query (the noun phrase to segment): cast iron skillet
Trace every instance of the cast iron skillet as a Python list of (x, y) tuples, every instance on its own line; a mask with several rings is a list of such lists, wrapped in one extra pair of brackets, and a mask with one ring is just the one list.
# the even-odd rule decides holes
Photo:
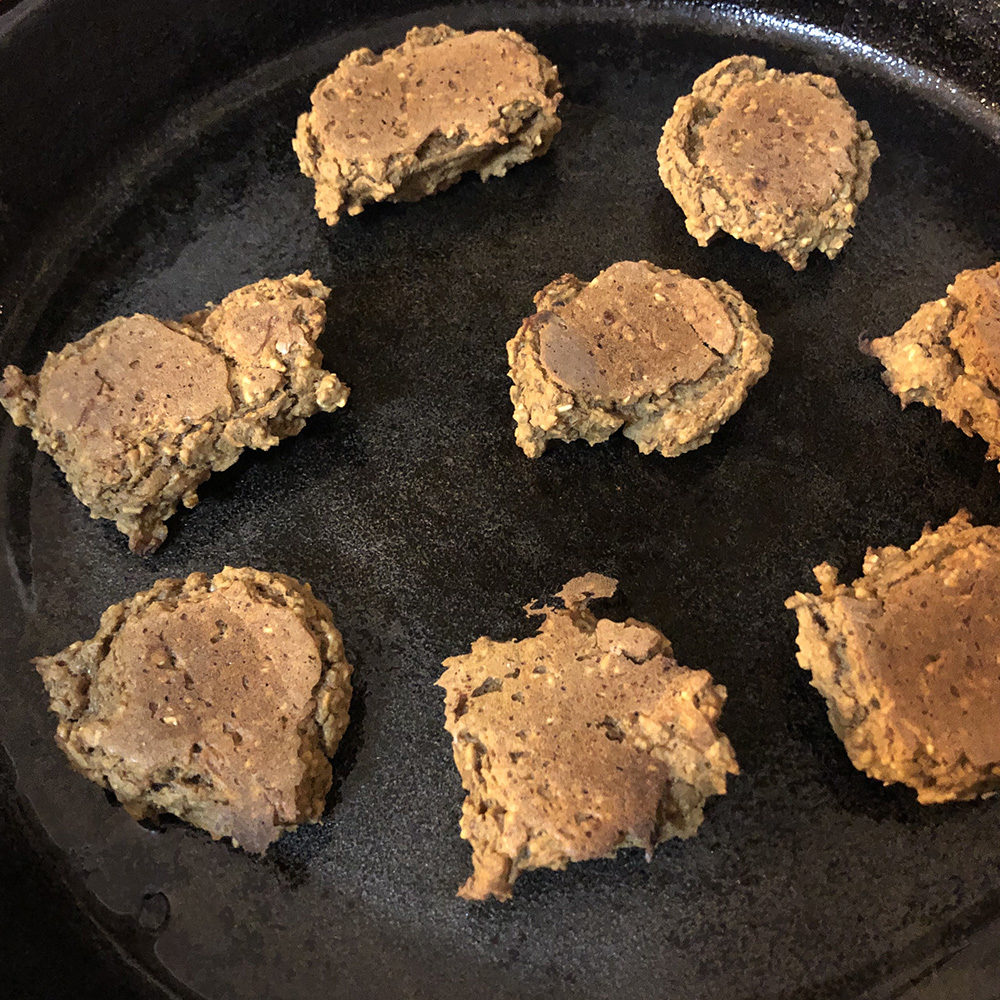
[[(1000, 257), (996, 179), (1000, 171), (996, 6), (970, 3), (768, 3), (756, 9), (695, 4), (503, 5), (487, 2), (431, 9), (394, 2), (364, 4), (52, 0), (18, 5), (0, 21), (1, 359), (35, 369), (46, 352), (116, 314), (140, 310), (175, 316), (254, 278), (310, 268), (335, 288), (322, 349), (355, 392), (345, 413), (316, 419), (301, 436), (210, 481), (197, 510), (172, 519), (169, 542), (149, 560), (132, 556), (110, 525), (90, 521), (49, 461), (5, 420), (0, 431), (3, 537), (0, 729), (9, 759), (4, 777), (8, 981), (15, 995), (56, 997), (108, 991), (227, 998), (539, 996), (761, 1000), (996, 997), (1000, 859), (996, 802), (921, 809), (907, 790), (882, 788), (851, 768), (794, 656), (794, 625), (781, 603), (825, 557), (856, 573), (866, 544), (908, 543), (964, 505), (981, 521), (1000, 522), (1000, 483), (981, 446), (923, 409), (901, 414), (857, 340), (894, 329), (957, 272)], [(325, 824), (289, 836), (256, 860), (175, 823), (142, 828), (65, 765), (51, 740), (53, 721), (28, 658), (93, 632), (101, 609), (162, 577), (223, 566), (249, 564), (306, 578), (332, 607), (356, 668), (357, 692)], [(638, 854), (522, 878), (513, 904), (472, 906), (453, 897), (470, 861), (456, 830), (461, 791), (441, 722), (439, 661), (481, 635), (525, 634), (518, 607), (590, 568), (619, 576), (623, 587), (611, 610), (655, 622), (672, 638), (682, 662), (710, 668), (731, 693), (723, 721), (743, 768), (693, 841), (663, 845), (649, 865)], [(643, 258), (735, 284), (776, 341), (772, 371), (710, 445), (680, 459), (641, 458), (629, 442), (558, 447), (531, 463), (514, 448), (503, 349), (539, 286), (566, 270), (588, 277), (616, 259)], [(312, 214), (312, 186), (298, 175), (289, 140), (313, 83), (353, 47), (394, 45), (412, 23), (518, 28), (558, 63), (565, 87), (564, 127), (550, 155), (485, 186), (473, 180), (417, 205), (376, 207), (330, 231)], [(656, 136), (676, 97), (716, 59), (749, 50), (785, 69), (834, 73), (883, 149), (854, 239), (838, 261), (815, 260), (804, 274), (729, 238), (698, 250), (655, 173)]]

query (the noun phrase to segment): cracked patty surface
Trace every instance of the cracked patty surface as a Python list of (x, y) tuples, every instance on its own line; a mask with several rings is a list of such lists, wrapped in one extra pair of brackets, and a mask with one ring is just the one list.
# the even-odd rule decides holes
[(972, 525), (964, 511), (936, 530), (927, 529), (909, 550), (892, 547), (867, 551), (862, 576), (850, 584), (838, 584), (836, 569), (825, 563), (815, 568), (820, 594), (797, 593), (785, 603), (798, 617), (798, 663), (812, 674), (812, 683), (827, 699), (830, 720), (856, 767), (884, 783), (901, 782), (915, 788), (921, 803), (936, 803), (995, 794), (1000, 788), (1000, 528)]
[(734, 56), (717, 64), (697, 79), (691, 94), (679, 98), (664, 128), (658, 151), (660, 177), (685, 214), (687, 230), (704, 246), (721, 230), (781, 256), (796, 270), (804, 269), (811, 251), (818, 249), (833, 259), (850, 237), (860, 203), (867, 197), (872, 165), (879, 153), (867, 122), (859, 120), (832, 78), (811, 74), (787, 74), (770, 68), (758, 57)]
[(413, 201), (446, 188), (467, 171), (477, 171), (482, 179), (504, 175), (511, 166), (544, 154), (561, 124), (556, 113), (561, 96), (556, 68), (519, 34), (507, 30), (464, 32), (442, 25), (411, 29), (401, 45), (378, 54), (364, 47), (351, 53), (313, 90), (311, 110), (300, 116), (293, 145), (303, 173), (316, 182), (316, 212), (332, 226), (343, 214), (358, 215), (367, 203), (379, 201)]
[(959, 272), (944, 298), (925, 303), (894, 335), (873, 340), (863, 348), (885, 365), (884, 382), (900, 399), (903, 407), (915, 401), (938, 409), (943, 418), (956, 425), (968, 436), (979, 435), (988, 443), (987, 458), (1000, 459), (1000, 262), (985, 268)]
[(0, 400), (17, 425), (29, 427), (39, 448), (55, 459), (77, 497), (90, 508), (93, 517), (113, 519), (135, 552), (152, 553), (166, 537), (165, 522), (182, 502), (188, 508), (197, 504), (197, 488), (211, 473), (232, 466), (245, 448), (267, 448), (300, 431), (311, 414), (344, 406), (349, 391), (335, 375), (322, 369), (322, 354), (314, 347), (325, 321), (325, 300), (330, 290), (307, 273), (278, 280), (265, 279), (230, 293), (222, 302), (174, 323), (143, 314), (113, 319), (58, 352), (49, 354), (38, 375), (27, 375), (15, 366), (7, 366), (0, 389)]
[(669, 641), (654, 626), (632, 619), (621, 622), (596, 618), (587, 608), (591, 599), (612, 596), (617, 586), (612, 578), (590, 573), (566, 583), (554, 606), (525, 609), (544, 618), (535, 636), (517, 642), (477, 638), (468, 654), (449, 658), (438, 684), (445, 689), (446, 728), (452, 737), (454, 757), (466, 791), (460, 833), (472, 844), (474, 872), (458, 893), (467, 899), (508, 898), (519, 873), (532, 868), (563, 869), (570, 862), (610, 856), (626, 846), (644, 847), (648, 855), (663, 839), (692, 836), (701, 824), (705, 799), (725, 792), (727, 775), (738, 771), (731, 745), (716, 725), (726, 693), (706, 671), (684, 668), (675, 661)]
[(536, 313), (527, 318), (507, 346), (516, 442), (530, 458), (543, 454), (549, 440), (602, 442), (620, 428), (645, 453), (655, 450), (670, 457), (703, 445), (742, 404), (750, 388), (768, 371), (772, 340), (761, 332), (754, 310), (727, 283), (692, 278), (678, 271), (659, 268), (647, 261), (615, 263), (588, 283), (566, 274), (535, 294)]
[(95, 782), (108, 786), (135, 818), (146, 818), (166, 811), (252, 852), (261, 852), (287, 829), (320, 819), (331, 782), (331, 757), (348, 723), (351, 669), (328, 608), (314, 597), (310, 588), (286, 576), (229, 567), (212, 577), (194, 573), (185, 580), (167, 579), (104, 612), (97, 635), (35, 662), (59, 719), (56, 740), (74, 767)]

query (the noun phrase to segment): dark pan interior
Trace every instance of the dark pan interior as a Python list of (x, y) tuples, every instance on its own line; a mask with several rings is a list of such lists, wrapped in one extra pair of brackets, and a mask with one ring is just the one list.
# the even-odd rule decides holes
[[(217, 80), (202, 65), (179, 107), (149, 116), (74, 192), (55, 186), (33, 228), (12, 208), (5, 251), (0, 359), (34, 369), (51, 350), (113, 315), (141, 310), (174, 317), (255, 278), (309, 268), (334, 288), (322, 350), (354, 392), (345, 412), (315, 419), (299, 437), (211, 479), (196, 510), (173, 519), (167, 544), (151, 559), (134, 557), (110, 524), (90, 521), (51, 462), (5, 420), (0, 430), (3, 536), (0, 728), (34, 853), (22, 845), (21, 863), (46, 864), (129, 959), (175, 991), (213, 998), (536, 996), (766, 1000), (877, 997), (996, 999), (998, 972), (976, 966), (956, 993), (935, 969), (979, 931), (997, 952), (1000, 874), (997, 802), (920, 808), (909, 791), (883, 788), (852, 769), (794, 655), (794, 620), (781, 603), (826, 558), (856, 575), (866, 545), (905, 544), (965, 506), (978, 521), (1000, 522), (1000, 481), (983, 448), (924, 408), (901, 412), (857, 342), (895, 329), (958, 271), (1000, 258), (1000, 117), (962, 90), (839, 34), (729, 7), (507, 7), (486, 3), (408, 12), (352, 11), (246, 66), (223, 44)], [(102, 608), (155, 581), (230, 564), (256, 566), (305, 578), (332, 607), (357, 673), (352, 723), (338, 756), (326, 823), (290, 835), (257, 860), (174, 822), (143, 828), (66, 766), (52, 741), (53, 720), (28, 658), (93, 633)], [(439, 662), (480, 636), (526, 635), (520, 606), (586, 569), (619, 576), (622, 590), (608, 608), (661, 626), (683, 663), (709, 668), (730, 692), (722, 722), (743, 767), (693, 840), (664, 844), (648, 865), (640, 853), (522, 877), (510, 905), (468, 905), (453, 896), (470, 863), (457, 829), (461, 790), (442, 723)], [(642, 456), (620, 437), (599, 448), (557, 445), (531, 463), (514, 446), (504, 346), (544, 283), (567, 270), (588, 277), (615, 260), (641, 258), (734, 284), (756, 308), (775, 345), (772, 370), (708, 447), (673, 460)], [(299, 175), (289, 139), (314, 82), (353, 47), (394, 45), (412, 23), (513, 27), (558, 63), (565, 90), (564, 127), (548, 156), (485, 185), (471, 179), (418, 205), (377, 207), (330, 230), (312, 212), (312, 185)], [(883, 150), (855, 236), (838, 261), (814, 260), (803, 274), (728, 237), (699, 250), (656, 174), (655, 143), (675, 99), (715, 60), (748, 50), (784, 69), (832, 72)], [(912, 47), (930, 43), (919, 14), (900, 5)], [(973, 41), (956, 82), (984, 84)], [(247, 15), (247, 39), (257, 39), (263, 14)]]

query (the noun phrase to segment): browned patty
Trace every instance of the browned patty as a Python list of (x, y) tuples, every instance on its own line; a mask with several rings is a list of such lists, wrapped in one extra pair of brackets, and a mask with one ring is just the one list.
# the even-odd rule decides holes
[(543, 154), (561, 125), (556, 113), (561, 96), (556, 68), (517, 33), (505, 30), (465, 33), (442, 25), (411, 29), (401, 45), (378, 54), (365, 47), (349, 54), (313, 91), (311, 111), (301, 115), (293, 144), (303, 173), (316, 182), (316, 212), (332, 226), (344, 211), (355, 216), (371, 201), (413, 201), (451, 186), (465, 172), (476, 171), (482, 179), (504, 175), (510, 167)]
[(885, 365), (884, 381), (899, 398), (904, 406), (916, 401), (940, 410), (942, 417), (956, 425), (967, 435), (979, 435), (989, 444), (987, 458), (1000, 459), (1000, 262), (986, 268), (959, 272), (944, 298), (925, 303), (902, 328), (893, 335), (873, 340), (865, 348)]
[(697, 78), (691, 94), (679, 98), (664, 128), (657, 155), (661, 178), (684, 212), (688, 231), (703, 246), (721, 230), (783, 257), (796, 271), (805, 267), (810, 253), (817, 249), (833, 259), (850, 237), (859, 206), (868, 194), (871, 168), (879, 153), (867, 122), (859, 121), (833, 79), (815, 74), (787, 74), (770, 68), (759, 58), (739, 54), (719, 63)]
[(182, 503), (189, 508), (197, 504), (197, 488), (214, 472), (230, 467), (246, 448), (266, 449), (299, 432), (313, 413), (343, 407), (349, 392), (336, 376), (322, 369), (322, 355), (314, 345), (325, 323), (325, 301), (330, 290), (307, 273), (278, 280), (264, 279), (231, 293), (219, 304), (175, 322), (141, 314), (113, 319), (49, 356), (37, 375), (26, 375), (16, 366), (7, 366), (0, 389), (0, 401), (18, 425), (29, 427), (38, 447), (56, 460), (76, 496), (90, 508), (92, 517), (113, 519), (134, 552), (152, 553), (167, 536), (166, 521)]
[(227, 568), (212, 578), (196, 572), (185, 580), (167, 579), (104, 612), (97, 635), (35, 662), (59, 720), (55, 739), (75, 768), (94, 782), (108, 786), (136, 819), (170, 813), (250, 851), (262, 852), (286, 830), (321, 817), (332, 774), (328, 756), (333, 754), (348, 723), (351, 669), (328, 608), (313, 596), (310, 588), (288, 577), (254, 570)]
[(640, 846), (649, 853), (667, 838), (692, 836), (701, 824), (706, 798), (725, 792), (727, 775), (738, 771), (731, 745), (715, 726), (726, 694), (707, 672), (678, 666), (668, 640), (654, 626), (635, 620), (598, 619), (587, 609), (591, 599), (612, 596), (617, 581), (593, 573), (571, 580), (560, 592), (557, 605), (527, 611), (545, 616), (535, 636), (519, 641), (476, 640), (468, 654), (449, 658), (438, 684), (445, 689), (446, 728), (453, 738), (454, 758), (467, 793), (462, 813), (461, 834), (473, 847), (473, 873), (458, 894), (468, 899), (507, 898), (522, 871), (537, 868), (563, 869), (571, 862), (614, 855), (621, 847)]
[(535, 294), (536, 313), (526, 319), (507, 347), (518, 445), (532, 459), (543, 453), (549, 440), (603, 442), (620, 428), (645, 454), (655, 450), (672, 457), (707, 443), (718, 429), (743, 403), (749, 390), (768, 370), (772, 340), (761, 331), (754, 311), (728, 283), (690, 278), (679, 271), (662, 269), (646, 261), (615, 263), (587, 283), (568, 273)]
[(1000, 786), (1000, 527), (972, 525), (964, 511), (936, 530), (927, 529), (909, 551), (894, 547), (867, 551), (862, 576), (850, 584), (838, 584), (836, 568), (825, 563), (815, 568), (820, 594), (795, 594), (785, 605), (796, 611), (799, 625), (799, 664), (812, 673), (812, 683), (827, 699), (830, 720), (856, 767), (884, 783), (901, 782), (915, 788), (921, 803), (936, 803), (994, 794)]

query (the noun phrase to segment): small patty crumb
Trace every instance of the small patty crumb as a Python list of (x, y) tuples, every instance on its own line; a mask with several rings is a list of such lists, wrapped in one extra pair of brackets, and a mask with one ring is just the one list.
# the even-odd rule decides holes
[(526, 319), (507, 346), (517, 444), (530, 459), (542, 455), (549, 440), (604, 442), (620, 427), (644, 454), (655, 450), (669, 458), (701, 446), (740, 408), (750, 388), (768, 371), (772, 340), (760, 330), (755, 312), (727, 282), (691, 278), (677, 270), (663, 270), (646, 261), (615, 263), (587, 284), (570, 273), (544, 287), (534, 298), (537, 312)]
[(77, 771), (111, 790), (136, 820), (169, 813), (257, 854), (286, 831), (321, 818), (332, 775), (330, 760), (347, 726), (352, 670), (328, 608), (314, 597), (310, 587), (283, 575), (228, 567), (212, 578), (197, 572), (185, 580), (167, 579), (104, 612), (95, 637), (74, 643), (60, 653), (34, 660), (59, 719), (56, 741)]
[(56, 353), (49, 353), (38, 375), (27, 375), (13, 364), (5, 369), (0, 389), (0, 401), (18, 426), (28, 426), (39, 448), (54, 458), (75, 494), (91, 510), (91, 517), (113, 519), (135, 553), (155, 552), (167, 535), (165, 522), (182, 503), (189, 508), (197, 504), (197, 488), (214, 472), (229, 468), (246, 448), (266, 449), (299, 432), (314, 412), (342, 408), (350, 392), (335, 375), (322, 369), (322, 354), (314, 345), (325, 324), (327, 288), (307, 272), (278, 280), (265, 279), (230, 293), (221, 303), (174, 322), (143, 314), (114, 318)]
[(988, 459), (1000, 459), (1000, 262), (986, 268), (958, 273), (945, 298), (925, 303), (902, 328), (893, 335), (872, 340), (863, 350), (879, 358), (885, 367), (884, 382), (901, 400), (903, 407), (915, 401), (938, 409), (944, 418), (959, 427), (967, 436), (979, 435), (989, 444)]
[(885, 783), (902, 782), (915, 789), (921, 804), (938, 803), (994, 795), (1000, 788), (1000, 699), (1000, 527), (971, 525), (968, 514), (962, 511), (939, 529), (926, 529), (909, 551), (894, 547), (867, 551), (862, 576), (849, 585), (837, 583), (837, 570), (825, 562), (814, 570), (821, 589), (819, 595), (797, 593), (785, 603), (798, 614), (799, 666), (812, 672), (812, 683), (827, 700), (830, 720), (856, 768)]
[(833, 259), (850, 238), (858, 207), (868, 194), (871, 168), (879, 153), (867, 121), (859, 121), (832, 78), (811, 74), (787, 74), (767, 67), (764, 59), (742, 55), (724, 60), (697, 78), (691, 94), (680, 97), (663, 129), (658, 155), (660, 177), (685, 214), (687, 231), (704, 247), (721, 230), (768, 251), (775, 251), (797, 271), (805, 267), (810, 253), (817, 249)]
[(301, 114), (293, 143), (302, 173), (316, 181), (316, 211), (328, 224), (335, 225), (345, 210), (350, 216), (360, 213), (368, 202), (415, 201), (451, 186), (467, 171), (478, 172), (482, 180), (503, 175), (512, 166), (544, 154), (561, 125), (556, 113), (562, 96), (556, 68), (519, 34), (508, 30), (462, 32), (440, 25), (411, 29), (401, 45), (378, 54), (364, 47), (351, 53), (313, 90), (311, 111)]
[(438, 684), (445, 689), (446, 728), (452, 737), (454, 758), (467, 794), (462, 811), (461, 836), (472, 844), (474, 872), (457, 894), (469, 900), (510, 899), (513, 884), (523, 871), (538, 868), (563, 869), (571, 862), (613, 856), (621, 847), (642, 847), (650, 858), (655, 846), (668, 838), (693, 836), (701, 824), (706, 798), (725, 793), (727, 775), (739, 773), (731, 745), (716, 725), (725, 697), (725, 688), (715, 684), (708, 672), (680, 667), (673, 656), (670, 642), (655, 627), (631, 618), (623, 622), (595, 618), (588, 608), (589, 601), (614, 595), (617, 580), (589, 573), (566, 583), (555, 606), (526, 607), (527, 614), (545, 616), (535, 636), (519, 641), (475, 640), (469, 654), (449, 658)]

